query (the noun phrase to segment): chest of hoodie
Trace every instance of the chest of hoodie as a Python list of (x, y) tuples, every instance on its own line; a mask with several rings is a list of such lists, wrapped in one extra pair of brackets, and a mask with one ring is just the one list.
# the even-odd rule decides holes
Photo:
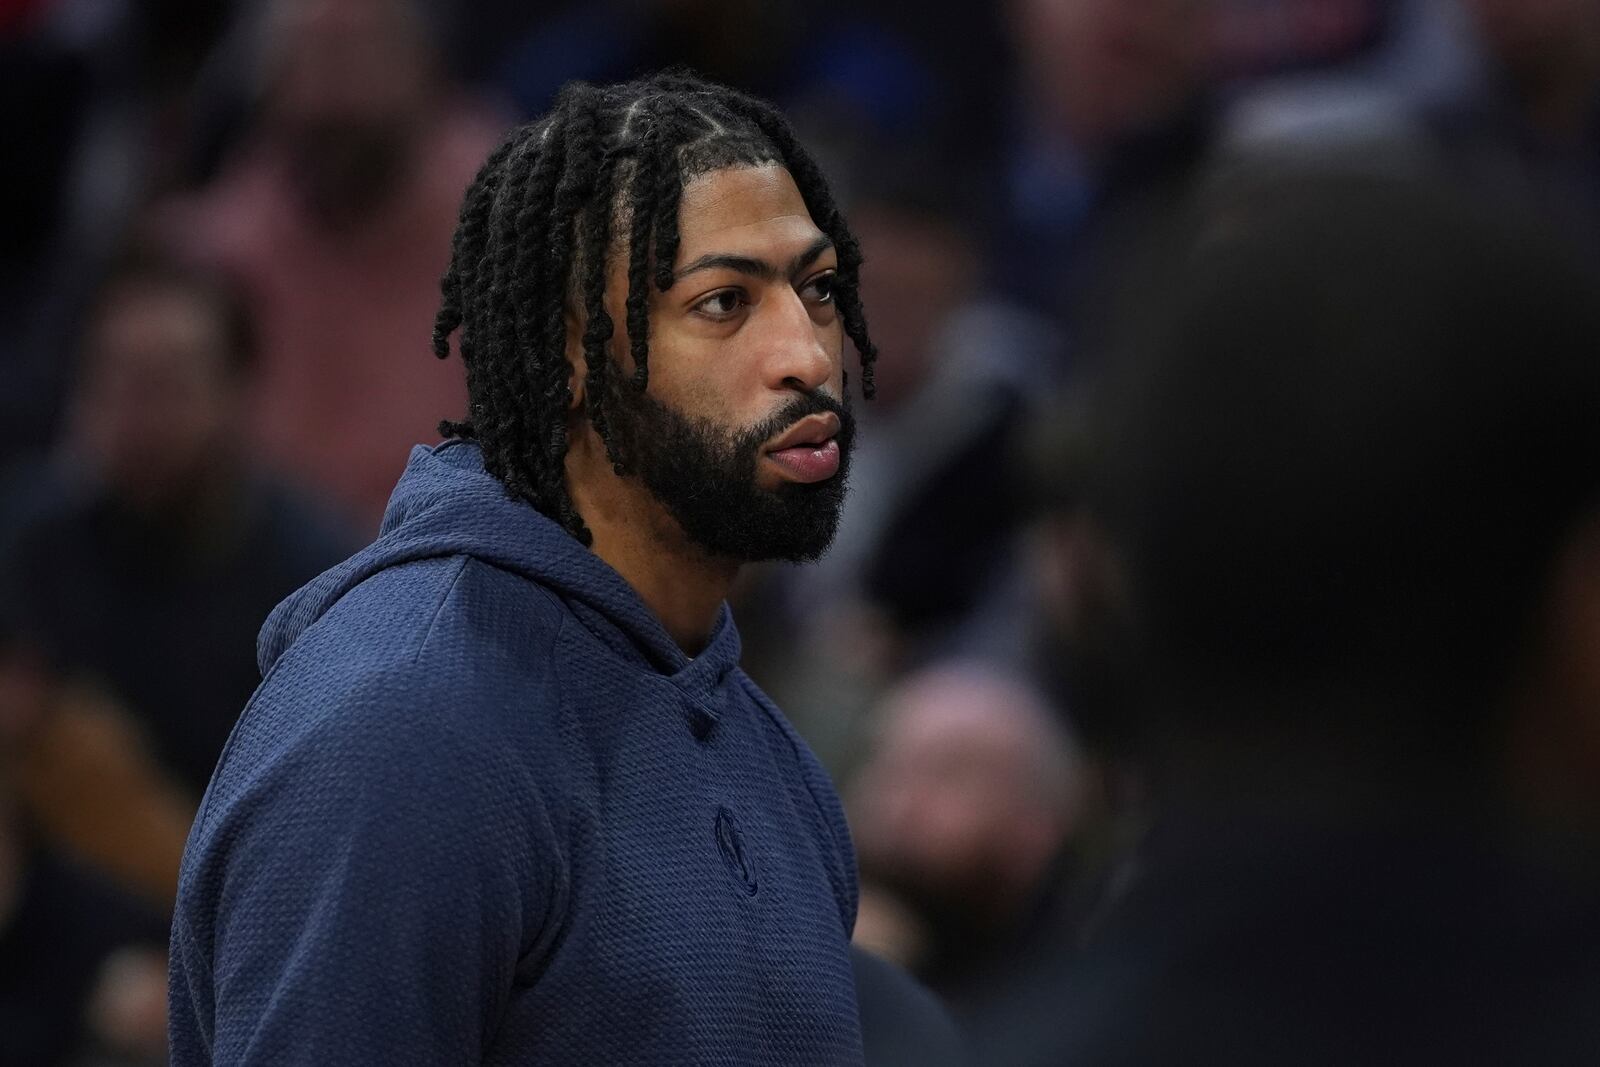
[(809, 791), (795, 742), (759, 703), (742, 671), (724, 662), (708, 675), (688, 662), (668, 672), (620, 642), (618, 633), (574, 615), (563, 624), (552, 651), (560, 706), (556, 718), (562, 769), (547, 798), (563, 869), (564, 898), (555, 902), (537, 959), (529, 959), (519, 1016), (536, 1042), (560, 1042), (564, 1028), (593, 1028), (578, 1005), (603, 1005), (619, 1042), (635, 1043), (644, 1032), (713, 1049), (743, 1033), (770, 1045), (768, 1062), (785, 1062), (799, 1048), (815, 1063), (851, 1061), (855, 1026), (846, 919), (830, 875), (830, 850), (837, 849)]

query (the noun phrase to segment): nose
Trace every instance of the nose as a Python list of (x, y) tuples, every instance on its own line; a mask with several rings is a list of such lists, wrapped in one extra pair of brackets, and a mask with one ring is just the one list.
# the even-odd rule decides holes
[(768, 334), (762, 338), (767, 384), (772, 389), (812, 392), (829, 383), (838, 368), (839, 359), (837, 330), (815, 321), (801, 296), (790, 287), (783, 286), (774, 299), (768, 301), (771, 311), (766, 324)]

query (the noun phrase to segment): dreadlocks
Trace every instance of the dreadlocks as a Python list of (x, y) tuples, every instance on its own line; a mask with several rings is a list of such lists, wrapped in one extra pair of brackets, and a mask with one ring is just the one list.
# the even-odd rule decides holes
[(545, 118), (517, 128), (484, 164), (465, 194), (433, 336), (434, 354), (448, 358), (450, 337), (458, 328), (469, 393), (469, 416), (440, 424), (441, 434), (477, 439), (487, 468), (510, 492), (554, 519), (587, 546), (592, 540), (566, 489), (568, 378), (565, 311), (569, 304), (583, 308), (586, 412), (620, 473), (623, 468), (610, 431), (605, 401), (614, 366), (606, 353), (615, 326), (605, 307), (608, 252), (616, 238), (627, 240), (626, 327), (635, 371), (629, 384), (642, 392), (648, 384), (648, 288), (670, 289), (679, 240), (678, 207), (685, 181), (723, 167), (776, 163), (788, 169), (814, 221), (833, 243), (839, 261), (832, 291), (845, 329), (860, 355), (863, 395), (872, 397), (875, 349), (869, 338), (859, 293), (860, 250), (816, 165), (779, 112), (765, 103), (682, 72), (671, 72), (605, 89), (572, 82)]

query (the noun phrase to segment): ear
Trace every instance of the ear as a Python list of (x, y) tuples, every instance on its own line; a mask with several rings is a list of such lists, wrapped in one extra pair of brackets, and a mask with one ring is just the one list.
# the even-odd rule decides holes
[(570, 392), (569, 411), (576, 411), (584, 406), (587, 375), (587, 364), (582, 342), (584, 323), (576, 309), (569, 302), (564, 313), (566, 337), (564, 356), (568, 365), (568, 383)]

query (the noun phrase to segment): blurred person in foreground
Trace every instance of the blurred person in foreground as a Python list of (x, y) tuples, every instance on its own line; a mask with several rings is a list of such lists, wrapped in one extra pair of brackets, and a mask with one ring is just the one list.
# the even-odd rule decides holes
[(1600, 1054), (1600, 922), (1592, 908), (1600, 803), (1600, 683), (1593, 654), (1600, 615), (1600, 309), (1594, 277), (1529, 229), (1478, 213), (1445, 189), (1377, 178), (1245, 177), (1203, 196), (1160, 248), (1162, 266), (1125, 296), (1140, 312), (1121, 320), (1118, 369), (1100, 394), (1091, 496), (1122, 578), (1140, 691), (1140, 745), (1155, 814), (1124, 889), (1084, 951), (1034, 987), (981, 1045), (993, 1063), (1588, 1063)]
[(550, 114), (517, 130), (491, 155), (467, 193), (433, 337), (439, 357), (459, 328), (471, 406), (442, 446), (414, 448), (376, 543), (283, 602), (262, 633), (263, 683), (243, 715), (188, 845), (173, 934), (172, 1049), (176, 1065), (374, 1062), (856, 1064), (864, 1055), (849, 944), (858, 899), (853, 854), (838, 798), (819, 764), (777, 709), (739, 668), (740, 638), (724, 599), (745, 562), (820, 557), (838, 522), (853, 431), (844, 363), (847, 336), (860, 355), (862, 389), (870, 397), (874, 357), (858, 293), (859, 248), (818, 169), (773, 107), (683, 73), (615, 86), (569, 85)]
[(169, 221), (177, 237), (244, 285), (260, 322), (260, 369), (247, 409), (253, 447), (274, 467), (337, 500), (369, 532), (375, 532), (406, 447), (431, 433), (437, 413), (465, 402), (459, 375), (409, 356), (423, 351), (463, 189), (505, 126), (489, 109), (451, 86), (443, 76), (425, 19), (412, 0), (273, 0), (261, 8), (259, 123), (232, 155), (214, 184), (172, 209)]
[(853, 782), (846, 799), (863, 874), (862, 910), (856, 940), (907, 966), (961, 1016), (975, 1015), (1030, 955), (1069, 944), (1066, 890), (1071, 848), (1088, 812), (1088, 769), (1080, 760), (1064, 724), (1031, 686), (1002, 670), (976, 662), (948, 662), (913, 673), (887, 695), (879, 713), (874, 751)]
[(60, 840), (166, 909), (171, 907), (184, 834), (239, 710), (259, 679), (254, 660), (255, 638), (264, 617), (281, 598), (345, 554), (351, 541), (313, 505), (254, 471), (243, 440), (242, 415), (254, 351), (250, 320), (234, 292), (156, 250), (132, 250), (115, 265), (88, 314), (78, 364), (69, 431), (58, 465), (34, 472), (33, 484), (14, 491), (31, 498), (0, 552), (0, 645), (37, 664), (47, 679), (50, 713), (6, 754), (32, 817)]

